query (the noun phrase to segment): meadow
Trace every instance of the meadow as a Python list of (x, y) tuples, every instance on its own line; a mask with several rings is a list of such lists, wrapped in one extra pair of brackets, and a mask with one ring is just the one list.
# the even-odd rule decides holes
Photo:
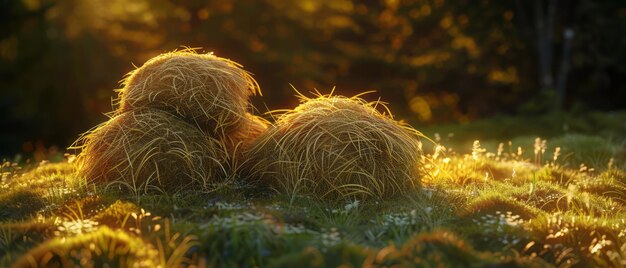
[(436, 126), (420, 129), (437, 144), (424, 141), (424, 153), (419, 161), (421, 169), (421, 186), (419, 190), (387, 200), (354, 200), (347, 202), (327, 202), (294, 194), (275, 194), (267, 196), (248, 196), (235, 177), (211, 192), (183, 191), (174, 194), (124, 194), (114, 186), (93, 185), (77, 173), (74, 154), (66, 154), (64, 160), (38, 163), (5, 161), (1, 166), (0, 197), (0, 267), (50, 265), (93, 267), (180, 267), (416, 267), (626, 267), (626, 142), (626, 113), (591, 113), (583, 115), (550, 115), (535, 117), (503, 117), (477, 121), (467, 125)]
[(147, 0), (14, 0), (0, 2), (0, 207), (0, 267), (626, 267), (626, 34), (626, 7), (623, 0), (448, 1), (442, 0), (323, 1)]

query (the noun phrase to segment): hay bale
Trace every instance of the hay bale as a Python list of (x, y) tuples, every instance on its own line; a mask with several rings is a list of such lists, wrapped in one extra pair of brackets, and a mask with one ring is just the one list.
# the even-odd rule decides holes
[(118, 114), (130, 111), (139, 108), (153, 108), (174, 114), (197, 126), (205, 132), (222, 135), (240, 124), (249, 105), (248, 99), (251, 94), (260, 93), (258, 85), (248, 72), (242, 69), (238, 63), (209, 54), (198, 54), (189, 49), (185, 51), (166, 53), (153, 58), (148, 61), (141, 67), (129, 73), (123, 83), (124, 87), (119, 91), (119, 105)]
[(390, 117), (377, 111), (374, 103), (368, 103), (356, 97), (350, 98), (331, 96), (321, 96), (315, 99), (303, 99), (301, 105), (279, 117), (276, 124), (259, 137), (248, 153), (249, 160), (243, 175), (254, 186), (270, 185), (274, 190), (284, 193), (313, 196), (328, 200), (365, 199), (385, 199), (414, 189), (419, 186), (419, 175), (418, 162), (421, 151), (420, 132), (395, 121)]
[(166, 112), (150, 109), (140, 109), (117, 115), (84, 136), (77, 142), (82, 151), (78, 158), (79, 172), (91, 181), (120, 185), (136, 194), (153, 191), (172, 193), (187, 189), (208, 189), (226, 177), (226, 172), (222, 165), (226, 157), (223, 146), (220, 142), (205, 135), (195, 127)]
[(229, 155), (238, 163), (243, 161), (243, 155), (249, 148), (257, 138), (267, 130), (270, 123), (260, 117), (247, 113), (246, 113), (239, 127), (226, 134), (222, 140)]

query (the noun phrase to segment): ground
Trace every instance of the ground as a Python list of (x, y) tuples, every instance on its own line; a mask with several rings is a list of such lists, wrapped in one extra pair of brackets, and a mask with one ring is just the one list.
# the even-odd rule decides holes
[(384, 201), (366, 201), (354, 200), (339, 204), (295, 196), (281, 195), (247, 198), (234, 186), (227, 186), (210, 193), (187, 192), (176, 195), (125, 195), (114, 189), (91, 184), (76, 173), (71, 157), (56, 163), (4, 163), (1, 168), (0, 197), (0, 266), (36, 264), (42, 262), (101, 267), (105, 262), (115, 266), (171, 267), (186, 264), (201, 266), (276, 267), (397, 266), (402, 267), (421, 266), (468, 267), (501, 266), (557, 266), (561, 267), (626, 266), (626, 118), (626, 113), (595, 113), (582, 116), (562, 115), (522, 118), (495, 118), (466, 125), (454, 125), (425, 128), (424, 133), (442, 146), (424, 143), (422, 188), (412, 194)]

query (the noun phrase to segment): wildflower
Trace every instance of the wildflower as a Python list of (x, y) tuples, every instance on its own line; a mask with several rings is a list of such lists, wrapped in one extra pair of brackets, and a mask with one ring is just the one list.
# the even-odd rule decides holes
[(541, 146), (541, 140), (538, 136), (535, 140), (534, 145), (534, 153), (536, 157), (539, 153)]
[(344, 207), (346, 213), (350, 212), (353, 209), (358, 209), (359, 205), (359, 201), (357, 200), (354, 201), (354, 202), (346, 204)]
[(589, 171), (587, 166), (583, 163), (581, 163), (579, 167), (579, 171), (580, 173), (584, 173), (588, 171)]
[(472, 147), (472, 156), (474, 160), (478, 160), (478, 158), (487, 150), (481, 147), (479, 140), (475, 140)]
[(497, 151), (497, 156), (496, 160), (500, 160), (500, 159), (502, 156), (504, 149), (504, 143), (499, 143)]
[(542, 161), (542, 157), (545, 152), (545, 151), (547, 148), (547, 141), (542, 139), (538, 137), (535, 140), (534, 147), (535, 163), (536, 165), (540, 165)]
[(440, 154), (445, 153), (446, 149), (444, 146), (440, 145), (436, 145), (435, 147), (435, 151), (433, 155), (433, 159), (437, 159), (438, 158)]
[(340, 233), (338, 232), (336, 228), (335, 229), (334, 227), (329, 230), (322, 229), (322, 233), (319, 237), (319, 241), (322, 246), (322, 251), (326, 251), (328, 248), (336, 245), (340, 243), (341, 241)]
[(555, 163), (560, 155), (561, 148), (560, 147), (556, 147), (555, 150), (553, 158), (553, 160)]
[(91, 232), (96, 230), (99, 223), (95, 221), (88, 219), (84, 219), (86, 220), (66, 221), (61, 223), (61, 226), (58, 226), (58, 231), (54, 233), (59, 236), (60, 233), (79, 234)]

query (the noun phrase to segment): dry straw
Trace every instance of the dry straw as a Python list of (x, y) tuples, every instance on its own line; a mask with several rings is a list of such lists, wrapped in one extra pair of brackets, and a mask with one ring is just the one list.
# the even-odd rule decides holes
[(153, 191), (172, 193), (189, 189), (201, 189), (208, 190), (217, 185), (226, 177), (226, 171), (222, 165), (226, 156), (222, 143), (205, 135), (194, 126), (180, 120), (175, 116), (162, 111), (151, 109), (138, 109), (118, 115), (84, 135), (77, 143), (77, 148), (83, 148), (79, 158), (79, 171), (91, 181), (106, 182), (109, 186), (119, 185), (137, 195)]
[(226, 150), (233, 159), (236, 164), (244, 161), (243, 158), (245, 153), (258, 137), (267, 130), (270, 123), (261, 117), (246, 113), (242, 122), (238, 128), (226, 134), (222, 140), (225, 146)]
[(328, 95), (310, 99), (301, 95), (301, 106), (278, 117), (276, 124), (258, 138), (248, 153), (249, 158), (245, 168), (244, 175), (251, 184), (257, 186), (269, 185), (276, 191), (289, 194), (293, 197), (301, 195), (312, 196), (327, 200), (366, 199), (386, 199), (414, 189), (419, 186), (419, 173), (418, 162), (421, 152), (420, 133), (407, 125), (394, 121), (390, 114), (378, 112), (377, 107), (385, 107), (380, 102), (368, 103), (357, 96), (350, 98)]
[(140, 108), (152, 108), (172, 113), (197, 126), (202, 130), (213, 135), (222, 135), (235, 128), (243, 121), (245, 113), (249, 106), (248, 99), (250, 95), (261, 92), (258, 85), (248, 72), (242, 69), (238, 63), (209, 54), (199, 54), (190, 49), (162, 54), (149, 60), (141, 67), (129, 73), (123, 81), (124, 86), (119, 92), (119, 107), (117, 115)]

